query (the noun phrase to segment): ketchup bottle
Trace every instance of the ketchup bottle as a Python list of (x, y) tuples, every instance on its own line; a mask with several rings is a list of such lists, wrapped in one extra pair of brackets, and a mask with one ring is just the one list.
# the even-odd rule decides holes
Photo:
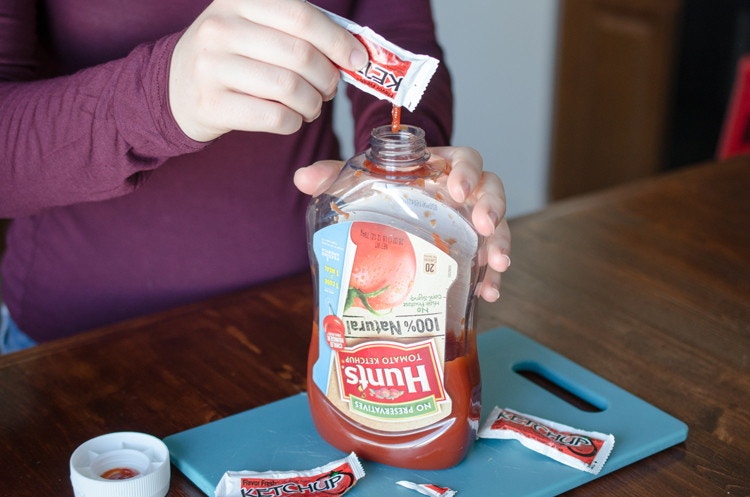
[(331, 188), (311, 202), (307, 214), (310, 258), (315, 290), (315, 313), (309, 354), (307, 388), (312, 417), (320, 436), (343, 452), (355, 451), (362, 458), (404, 468), (435, 469), (448, 468), (462, 461), (474, 442), (481, 409), (481, 385), (474, 323), (475, 289), (485, 267), (478, 254), (483, 240), (469, 221), (470, 206), (452, 201), (446, 188), (448, 169), (444, 160), (431, 160), (421, 128), (405, 125), (395, 128), (384, 126), (372, 130), (369, 150), (350, 159)]

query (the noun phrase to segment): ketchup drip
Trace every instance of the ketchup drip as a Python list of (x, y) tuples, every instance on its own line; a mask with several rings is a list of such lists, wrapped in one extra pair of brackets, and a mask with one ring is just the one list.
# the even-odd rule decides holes
[(401, 107), (394, 104), (391, 111), (391, 131), (395, 133), (398, 132), (401, 126)]

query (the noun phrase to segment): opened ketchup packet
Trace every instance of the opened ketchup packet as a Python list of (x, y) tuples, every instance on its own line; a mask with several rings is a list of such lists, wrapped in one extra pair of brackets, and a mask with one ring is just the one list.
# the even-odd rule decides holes
[(355, 72), (339, 68), (344, 80), (358, 88), (381, 99), (387, 100), (396, 106), (404, 106), (411, 112), (415, 109), (438, 66), (438, 60), (430, 56), (415, 54), (390, 42), (367, 27), (360, 26), (354, 22), (318, 7), (323, 12), (335, 22), (353, 34), (367, 49), (369, 60), (365, 67)]
[(586, 431), (512, 410), (495, 407), (478, 433), (479, 438), (515, 439), (528, 448), (574, 468), (594, 474), (599, 474), (612, 450), (615, 442), (613, 435), (590, 431)]
[(269, 496), (280, 497), (292, 496), (297, 497), (327, 497), (343, 495), (356, 484), (359, 479), (366, 475), (356, 454), (352, 453), (345, 458), (331, 462), (321, 467), (303, 471), (267, 471), (263, 472), (249, 471), (228, 471), (223, 476), (215, 490), (215, 497), (265, 497)]
[(432, 484), (420, 484), (407, 481), (396, 481), (397, 484), (410, 489), (415, 490), (420, 493), (432, 497), (452, 497), (456, 495), (456, 491), (446, 487), (442, 487)]

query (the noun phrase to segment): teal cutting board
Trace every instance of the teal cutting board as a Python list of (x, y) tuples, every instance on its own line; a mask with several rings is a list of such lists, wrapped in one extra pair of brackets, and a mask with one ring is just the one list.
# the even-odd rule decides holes
[[(396, 485), (399, 480), (431, 483), (452, 488), (464, 496), (553, 496), (579, 486), (685, 440), (688, 429), (684, 423), (516, 331), (506, 328), (499, 328), (479, 335), (480, 362), (483, 382), (483, 416), (487, 416), (493, 406), (506, 407), (586, 430), (612, 433), (616, 440), (612, 454), (601, 472), (596, 476), (568, 467), (536, 453), (511, 440), (480, 439), (463, 462), (451, 469), (434, 471), (409, 470), (363, 461), (366, 476), (347, 494), (353, 496), (416, 496), (415, 492)], [(226, 470), (303, 470), (319, 466), (346, 455), (329, 445), (318, 436), (311, 419), (305, 394), (301, 394), (169, 436), (164, 440), (169, 448), (173, 464), (208, 495), (213, 497), (215, 487)], [(602, 410), (598, 412), (583, 411), (520, 374), (521, 370), (532, 371), (575, 394)]]

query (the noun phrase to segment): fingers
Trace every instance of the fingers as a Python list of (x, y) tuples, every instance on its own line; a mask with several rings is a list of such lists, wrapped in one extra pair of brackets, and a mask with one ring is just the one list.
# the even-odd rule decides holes
[(511, 235), (507, 220), (503, 219), (499, 224), (491, 236), (487, 237), (485, 244), (487, 251), (487, 262), (488, 266), (499, 272), (504, 272), (510, 267), (511, 263), (510, 255), (511, 253)]
[(313, 196), (317, 196), (324, 192), (335, 180), (337, 175), (345, 163), (341, 161), (326, 160), (319, 161), (309, 166), (298, 169), (295, 173), (294, 178), (295, 185), (303, 193)]
[(501, 276), (502, 274), (488, 267), (486, 270), (485, 275), (478, 287), (476, 292), (477, 296), (490, 303), (497, 302), (500, 298)]
[(368, 57), (366, 50), (350, 33), (330, 20), (324, 13), (308, 3), (297, 0), (256, 0), (249, 2), (242, 2), (240, 7), (242, 16), (254, 21), (308, 42), (315, 47), (324, 55), (336, 65), (351, 70), (358, 70), (366, 64)]
[(451, 170), (448, 179), (448, 188), (454, 200), (458, 202), (464, 202), (477, 186), (481, 177), (483, 162), (481, 155), (474, 149), (469, 147), (434, 147), (429, 150), (432, 154), (446, 159), (451, 166)]
[(304, 122), (311, 122), (320, 115), (323, 103), (335, 95), (339, 77), (338, 65), (350, 69), (358, 69), (368, 61), (365, 49), (352, 35), (310, 4), (297, 0), (245, 0), (241, 2), (226, 0), (215, 0), (185, 32), (175, 47), (170, 68), (169, 95), (172, 113), (178, 125), (190, 137), (199, 141), (209, 141), (231, 130), (258, 131), (289, 135), (298, 130)]
[(475, 204), (472, 213), (472, 221), (480, 234), (487, 237), (493, 234), (497, 225), (504, 219), (506, 208), (504, 186), (499, 177), (493, 173), (483, 172), (483, 161), (481, 156), (475, 149), (468, 147), (434, 147), (429, 150), (434, 155), (445, 158), (450, 164), (450, 171), (447, 182), (448, 189), (453, 199), (458, 202), (470, 201)]
[[(300, 121), (310, 122), (320, 114), (324, 96), (314, 87), (309, 84), (297, 74), (289, 70), (261, 62), (255, 59), (249, 59), (237, 56), (227, 56), (215, 62), (218, 77), (229, 93), (256, 98), (283, 105), (299, 116)], [(332, 89), (327, 90), (332, 97), (336, 86)]]
[(509, 227), (505, 215), (505, 201), (504, 190), (500, 181), (496, 176), (485, 173), (476, 193), (479, 198), (472, 212), (472, 220), (478, 231), (486, 237), (484, 250), (486, 254), (487, 268), (482, 282), (479, 287), (479, 296), (488, 302), (494, 302), (500, 299), (500, 292), (501, 274), (508, 270), (511, 264), (510, 254), (511, 238)]
[(511, 239), (509, 227), (505, 217), (506, 209), (505, 192), (503, 184), (499, 177), (493, 173), (483, 171), (483, 163), (481, 155), (474, 149), (466, 147), (438, 147), (430, 149), (432, 154), (445, 158), (451, 166), (447, 182), (447, 186), (452, 198), (458, 202), (469, 202), (473, 204), (471, 216), (473, 224), (479, 233), (485, 237), (485, 244), (480, 255), (481, 260), (487, 264), (485, 275), (477, 288), (477, 295), (490, 303), (497, 301), (500, 297), (501, 274), (510, 268), (510, 255)]
[(305, 83), (318, 93), (323, 100), (330, 100), (335, 93), (339, 77), (338, 68), (313, 44), (301, 38), (249, 20), (237, 18), (233, 36), (227, 49), (239, 56), (234, 61), (241, 68), (242, 58), (266, 67), (269, 75), (265, 82), (266, 87), (278, 87), (280, 91), (294, 91), (300, 85)]
[(485, 240), (485, 245), (483, 249), (487, 264), (486, 272), (482, 281), (477, 288), (477, 295), (489, 302), (494, 302), (500, 299), (501, 278), (501, 274), (507, 271), (511, 264), (510, 254), (511, 238), (507, 220), (503, 219), (498, 225), (493, 234)]
[(482, 173), (478, 186), (470, 195), (470, 199), (474, 200), (474, 207), (472, 211), (472, 221), (479, 232), (484, 236), (490, 236), (494, 234), (498, 225), (504, 220), (506, 211), (505, 194), (504, 187), (501, 181), (495, 174), (489, 173)]

